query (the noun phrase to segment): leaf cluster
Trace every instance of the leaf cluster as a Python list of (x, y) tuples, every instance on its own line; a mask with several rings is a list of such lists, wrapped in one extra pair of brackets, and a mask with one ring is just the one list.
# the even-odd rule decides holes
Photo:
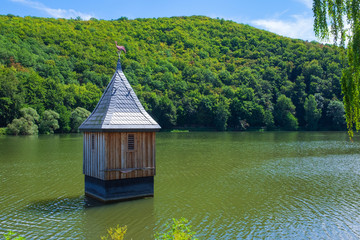
[(127, 227), (126, 225), (121, 227), (118, 224), (117, 227), (112, 228), (111, 226), (107, 231), (109, 233), (105, 236), (103, 236), (102, 235), (101, 240), (109, 240), (107, 239), (116, 240), (123, 240), (127, 231)]
[(327, 39), (332, 36), (335, 44), (339, 44), (343, 47), (347, 47), (347, 53), (348, 66), (344, 68), (341, 81), (342, 91), (344, 95), (344, 102), (347, 126), (350, 137), (353, 137), (353, 129), (360, 130), (360, 64), (360, 0), (314, 0), (313, 5), (313, 10), (315, 19), (314, 24), (314, 28), (316, 35), (322, 39)]
[(154, 237), (158, 240), (196, 240), (195, 236), (195, 232), (192, 231), (188, 221), (187, 219), (182, 217), (183, 218), (177, 219), (173, 218), (173, 223), (168, 231), (164, 233), (156, 233)]

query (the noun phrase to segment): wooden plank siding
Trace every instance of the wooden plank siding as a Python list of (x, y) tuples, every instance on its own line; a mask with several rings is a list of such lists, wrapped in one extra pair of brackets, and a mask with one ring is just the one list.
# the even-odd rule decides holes
[[(130, 178), (153, 176), (155, 175), (155, 132), (84, 132), (83, 170), (83, 174), (104, 180), (110, 180)], [(134, 150), (128, 150), (128, 134), (134, 134)], [(94, 136), (94, 149), (93, 147), (92, 136)]]
[(101, 171), (100, 170), (104, 168), (105, 159), (103, 143), (104, 143), (104, 137), (101, 133), (93, 132), (95, 133), (90, 133), (86, 132), (85, 134), (84, 132), (84, 138), (83, 161), (83, 173), (86, 175), (94, 177), (101, 179), (104, 178), (105, 174)]

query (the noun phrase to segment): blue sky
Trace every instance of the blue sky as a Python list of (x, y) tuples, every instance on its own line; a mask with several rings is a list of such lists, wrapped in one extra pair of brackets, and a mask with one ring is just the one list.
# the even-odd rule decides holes
[(285, 36), (312, 41), (317, 40), (313, 32), (312, 0), (223, 0), (219, 1), (211, 0), (136, 0), (89, 0), (85, 1), (75, 0), (2, 0), (0, 11), (2, 15), (12, 14), (20, 16), (55, 17), (56, 18), (75, 18), (78, 16), (86, 20), (92, 17), (105, 20), (116, 19), (122, 16), (126, 16), (130, 19), (139, 18), (144, 18), (201, 15), (208, 16), (214, 18), (218, 17), (249, 25)]

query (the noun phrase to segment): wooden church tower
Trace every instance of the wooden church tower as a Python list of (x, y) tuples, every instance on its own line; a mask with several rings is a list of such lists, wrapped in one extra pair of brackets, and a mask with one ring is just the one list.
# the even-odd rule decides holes
[(154, 192), (155, 158), (155, 132), (161, 128), (153, 118), (146, 112), (126, 78), (122, 70), (119, 57), (117, 65), (116, 71), (96, 107), (89, 117), (82, 123), (79, 129), (83, 134), (83, 172), (85, 176), (85, 195), (105, 202), (153, 196)]

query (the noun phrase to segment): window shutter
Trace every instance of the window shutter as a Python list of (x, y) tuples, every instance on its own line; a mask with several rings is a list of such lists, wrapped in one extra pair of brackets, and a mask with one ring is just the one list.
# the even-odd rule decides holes
[(134, 150), (135, 148), (134, 134), (128, 134), (128, 150)]

